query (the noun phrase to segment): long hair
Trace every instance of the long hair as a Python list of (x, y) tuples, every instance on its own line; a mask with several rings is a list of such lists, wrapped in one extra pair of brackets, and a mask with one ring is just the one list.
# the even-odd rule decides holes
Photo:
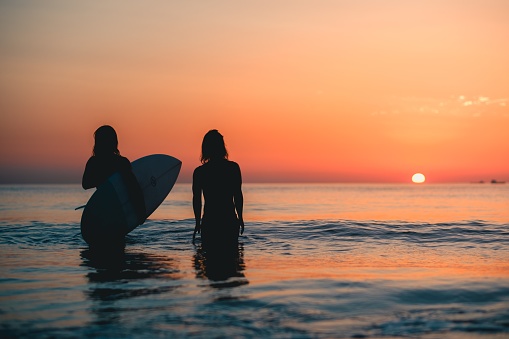
[(115, 131), (111, 126), (107, 125), (103, 125), (96, 130), (94, 134), (95, 144), (94, 143), (93, 154), (95, 156), (99, 156), (116, 155), (120, 155), (118, 148), (118, 142), (117, 135)]
[(228, 153), (225, 145), (223, 136), (217, 130), (213, 129), (206, 133), (202, 142), (201, 163), (204, 164), (211, 160), (228, 159)]

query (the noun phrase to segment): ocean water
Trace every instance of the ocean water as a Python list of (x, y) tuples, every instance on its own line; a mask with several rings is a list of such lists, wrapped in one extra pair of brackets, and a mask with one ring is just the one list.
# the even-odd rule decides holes
[(210, 256), (201, 249), (199, 237), (194, 245), (191, 240), (194, 225), (190, 184), (177, 184), (164, 203), (146, 222), (127, 236), (125, 251), (106, 253), (91, 252), (79, 233), (81, 212), (73, 208), (84, 204), (93, 192), (83, 190), (77, 185), (0, 185), (0, 338), (96, 337), (111, 338), (498, 338), (509, 338), (509, 185), (475, 184), (437, 185), (277, 184), (244, 184), (246, 230), (240, 241), (238, 254), (227, 257)]

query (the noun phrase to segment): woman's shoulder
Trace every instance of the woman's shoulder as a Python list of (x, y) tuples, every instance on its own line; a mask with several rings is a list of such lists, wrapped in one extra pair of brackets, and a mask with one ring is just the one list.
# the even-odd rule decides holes
[(203, 164), (195, 168), (194, 173), (200, 173), (208, 170), (219, 169), (223, 169), (226, 167), (229, 169), (240, 169), (240, 166), (236, 162), (229, 160), (223, 159), (225, 160), (214, 161), (210, 161)]
[(239, 169), (240, 171), (240, 167), (237, 162), (229, 160), (225, 161), (227, 162), (228, 166), (235, 169)]
[(88, 160), (85, 166), (89, 168), (92, 167), (100, 166), (101, 163), (97, 156), (93, 155)]
[(114, 155), (102, 156), (92, 155), (88, 160), (88, 162), (100, 162), (109, 160), (113, 159), (115, 161), (126, 163), (130, 163), (129, 159), (120, 155), (112, 154)]
[(120, 155), (116, 155), (117, 160), (120, 162), (125, 163), (129, 163), (129, 164), (131, 163), (128, 158), (125, 157)]
[(132, 167), (131, 164), (131, 163), (128, 158), (118, 155), (116, 157), (115, 155), (115, 160), (120, 168), (123, 169), (129, 169)]
[(193, 173), (195, 174), (193, 175), (197, 175), (201, 173), (205, 170), (207, 163), (203, 164), (195, 168)]

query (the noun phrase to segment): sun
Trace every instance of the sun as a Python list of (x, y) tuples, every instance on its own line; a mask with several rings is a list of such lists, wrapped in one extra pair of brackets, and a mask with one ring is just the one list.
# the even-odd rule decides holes
[(412, 182), (417, 183), (421, 183), (425, 182), (425, 177), (424, 175), (420, 173), (417, 173), (412, 176)]

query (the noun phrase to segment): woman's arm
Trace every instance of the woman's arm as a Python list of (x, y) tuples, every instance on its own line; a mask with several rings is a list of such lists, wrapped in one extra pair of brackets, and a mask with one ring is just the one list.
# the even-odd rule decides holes
[(93, 157), (91, 157), (87, 162), (84, 173), (83, 172), (82, 183), (82, 187), (85, 189), (89, 189), (97, 186), (97, 180), (94, 174), (96, 170), (95, 167), (95, 161)]
[(243, 195), (241, 187), (242, 185), (242, 181), (240, 168), (237, 164), (236, 175), (235, 174), (234, 198), (234, 203), (237, 214), (238, 220), (239, 218), (240, 230), (240, 234), (243, 234), (244, 230), (243, 211)]
[(201, 197), (202, 193), (202, 189), (198, 174), (196, 169), (193, 174), (192, 193), (193, 191), (193, 208), (195, 219), (195, 227), (193, 235), (193, 243), (195, 239), (196, 233), (200, 233), (201, 229), (201, 217), (202, 201)]

